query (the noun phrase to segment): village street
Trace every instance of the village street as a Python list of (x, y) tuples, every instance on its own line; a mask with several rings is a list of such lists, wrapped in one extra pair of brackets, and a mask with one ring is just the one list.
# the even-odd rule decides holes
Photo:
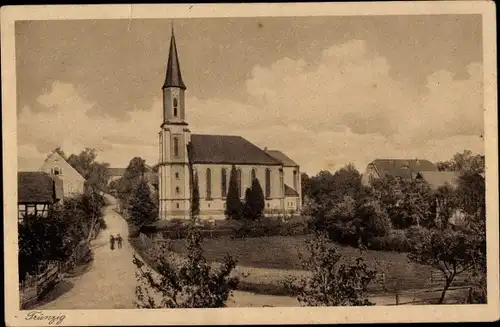
[[(108, 195), (104, 195), (112, 204), (104, 207), (104, 217), (107, 227), (96, 240), (92, 241), (92, 246), (94, 253), (94, 259), (89, 270), (76, 277), (68, 278), (58, 284), (46, 297), (50, 298), (59, 294), (54, 300), (37, 307), (44, 310), (59, 309), (131, 309), (136, 307), (134, 303), (136, 282), (135, 275), (135, 266), (132, 261), (133, 250), (128, 241), (128, 230), (126, 221), (113, 210), (116, 204), (116, 199)], [(110, 234), (120, 234), (123, 239), (123, 248), (110, 250), (109, 239)]]

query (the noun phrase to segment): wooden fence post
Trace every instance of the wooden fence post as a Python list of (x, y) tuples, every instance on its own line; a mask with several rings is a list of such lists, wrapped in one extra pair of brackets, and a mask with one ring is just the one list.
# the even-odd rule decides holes
[(399, 295), (397, 292), (395, 297), (396, 299), (396, 305), (399, 305)]

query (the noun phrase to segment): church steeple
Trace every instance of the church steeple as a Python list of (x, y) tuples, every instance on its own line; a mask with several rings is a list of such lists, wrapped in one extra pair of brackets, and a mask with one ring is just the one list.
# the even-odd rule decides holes
[(179, 61), (176, 45), (174, 31), (173, 26), (172, 25), (170, 47), (168, 60), (166, 76), (164, 84), (162, 88), (164, 89), (170, 87), (176, 87), (180, 88), (184, 90), (187, 89), (182, 79)]

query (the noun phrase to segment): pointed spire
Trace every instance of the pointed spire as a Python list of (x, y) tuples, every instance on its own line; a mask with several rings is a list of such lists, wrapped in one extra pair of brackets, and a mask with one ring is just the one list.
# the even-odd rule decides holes
[(171, 40), (170, 45), (169, 56), (167, 66), (167, 71), (165, 81), (163, 88), (170, 87), (178, 87), (182, 89), (187, 89), (182, 79), (180, 68), (179, 60), (177, 52), (174, 31), (173, 24), (172, 22), (171, 31)]

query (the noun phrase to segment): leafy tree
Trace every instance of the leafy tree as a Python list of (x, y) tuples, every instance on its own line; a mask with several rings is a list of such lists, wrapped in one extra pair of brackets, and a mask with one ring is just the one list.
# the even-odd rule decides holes
[(100, 230), (106, 228), (106, 224), (104, 220), (104, 216), (102, 210), (105, 205), (104, 197), (97, 191), (88, 189), (82, 194), (78, 196), (66, 199), (62, 205), (55, 208), (54, 210), (61, 218), (70, 223), (70, 229), (74, 238), (80, 241), (83, 240), (89, 241), (97, 236)]
[(129, 222), (135, 226), (139, 228), (144, 225), (152, 223), (158, 219), (158, 208), (152, 196), (148, 183), (142, 178), (136, 185), (129, 199), (128, 209), (129, 217)]
[(466, 213), (473, 216), (481, 217), (485, 215), (486, 205), (486, 201), (485, 178), (474, 172), (464, 172), (459, 178), (457, 190), (457, 204), (460, 209)]
[(239, 194), (237, 176), (237, 172), (235, 166), (233, 165), (231, 170), (229, 183), (228, 192), (226, 200), (226, 206), (225, 213), (228, 218), (233, 219), (239, 219), (241, 215), (242, 211), (242, 205)]
[(119, 180), (118, 185), (118, 196), (121, 202), (125, 205), (129, 202), (129, 198), (136, 186), (143, 177), (146, 170), (145, 160), (139, 157), (134, 157), (129, 163), (123, 175)]
[(458, 207), (457, 202), (457, 194), (455, 189), (449, 185), (445, 185), (438, 188), (434, 193), (435, 197), (435, 205), (437, 207), (433, 210), (436, 214), (436, 219), (435, 223), (436, 227), (441, 228), (445, 228), (449, 224), (451, 219), (456, 211)]
[(433, 227), (435, 220), (435, 198), (433, 193), (429, 186), (425, 181), (417, 179), (412, 180), (393, 178), (386, 178), (388, 179), (374, 181), (372, 190), (373, 194), (381, 203), (388, 213), (393, 225), (397, 228), (403, 229), (414, 225), (418, 225)]
[(313, 217), (313, 223), (315, 227), (320, 229), (324, 228), (326, 222), (332, 215), (332, 211), (336, 208), (337, 204), (343, 202), (346, 196), (357, 201), (360, 197), (364, 196), (365, 190), (361, 183), (361, 175), (352, 164), (349, 164), (339, 170), (333, 175), (328, 171), (322, 171), (309, 180), (308, 190), (310, 199), (309, 203), (305, 206), (304, 213)]
[(303, 172), (301, 174), (301, 186), (302, 198), (304, 202), (307, 199), (305, 198), (310, 198), (310, 191), (311, 179), (307, 173)]
[[(172, 257), (168, 257), (169, 249), (162, 248), (157, 256), (153, 258), (155, 271), (149, 268), (139, 259), (134, 255), (133, 261), (137, 268), (137, 278), (138, 284), (136, 288), (137, 308), (216, 308), (225, 307), (228, 299), (238, 284), (238, 278), (230, 276), (236, 264), (230, 256), (226, 256), (218, 269), (210, 265), (204, 257), (202, 247), (202, 237), (199, 231), (194, 225), (194, 220), (191, 218), (188, 230), (187, 241), (187, 258), (175, 261)], [(150, 294), (149, 290), (160, 294), (160, 298)]]
[(107, 185), (109, 177), (107, 170), (110, 164), (96, 161), (97, 157), (97, 153), (95, 149), (91, 148), (87, 148), (78, 154), (79, 155), (71, 154), (67, 159), (68, 163), (84, 177), (86, 181), (86, 188), (92, 188), (97, 189), (103, 191), (107, 190)]
[(357, 206), (355, 214), (354, 224), (356, 228), (357, 234), (363, 241), (365, 245), (370, 238), (388, 235), (391, 229), (391, 223), (386, 210), (382, 207), (377, 199), (371, 198), (367, 198), (362, 203)]
[(296, 282), (288, 283), (294, 291), (299, 294), (298, 299), (301, 304), (309, 306), (355, 306), (374, 305), (367, 298), (367, 287), (375, 275), (376, 271), (371, 269), (364, 263), (362, 258), (358, 258), (355, 264), (348, 265), (341, 262), (341, 255), (331, 243), (329, 243), (326, 234), (322, 233), (311, 240), (307, 240), (307, 245), (310, 255), (303, 263), (305, 269), (311, 271), (311, 277), (300, 279)]
[(446, 293), (457, 275), (467, 272), (471, 272), (477, 265), (477, 259), (481, 257), (480, 252), (482, 251), (480, 241), (478, 241), (477, 236), (470, 232), (453, 230), (450, 227), (443, 230), (433, 229), (414, 246), (409, 255), (411, 260), (424, 265), (428, 265), (437, 268), (442, 272), (445, 279), (445, 283), (438, 304), (444, 303)]
[(484, 174), (485, 170), (485, 156), (479, 154), (474, 156), (470, 150), (465, 150), (461, 153), (455, 154), (451, 160), (436, 163), (439, 171), (445, 171), (470, 172), (480, 174)]
[(46, 262), (51, 261), (61, 261), (68, 258), (74, 245), (76, 242), (71, 232), (71, 222), (67, 221), (55, 211), (50, 211), (47, 217), (32, 215), (24, 217), (23, 222), (18, 224), (18, 232), (19, 252), (18, 256), (19, 270), (19, 279), (23, 281), (27, 273), (32, 274), (36, 273), (38, 268)]

